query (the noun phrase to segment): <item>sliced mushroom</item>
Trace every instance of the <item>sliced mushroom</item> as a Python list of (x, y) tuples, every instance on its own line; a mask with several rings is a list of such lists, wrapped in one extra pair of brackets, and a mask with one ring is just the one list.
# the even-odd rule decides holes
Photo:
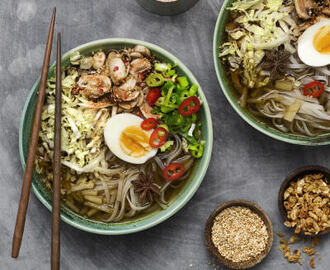
[(139, 92), (137, 91), (125, 91), (120, 88), (116, 87), (113, 91), (117, 99), (121, 101), (130, 101), (137, 98), (139, 96)]
[(95, 53), (93, 57), (94, 62), (93, 64), (93, 68), (97, 70), (98, 69), (102, 68), (105, 62), (106, 56), (104, 52), (100, 51), (100, 52)]
[(139, 58), (132, 61), (130, 67), (130, 73), (134, 74), (141, 73), (142, 73), (151, 69), (151, 64), (149, 60), (145, 58)]
[(132, 59), (141, 58), (144, 56), (140, 53), (138, 52), (134, 52), (134, 51), (130, 53), (130, 56)]
[(309, 27), (316, 23), (326, 20), (328, 20), (328, 18), (324, 15), (320, 15), (315, 18), (315, 19), (307, 21), (303, 24), (301, 25), (296, 29), (297, 33), (294, 33), (300, 35), (300, 33), (304, 31)]
[(126, 91), (130, 91), (134, 90), (134, 89), (136, 85), (137, 81), (133, 76), (129, 76), (126, 81), (126, 82), (121, 85), (120, 88), (121, 89)]
[(115, 52), (111, 52), (108, 56), (107, 60), (106, 61), (106, 66), (110, 75), (111, 78), (114, 84), (117, 84), (124, 80), (127, 76), (127, 71), (124, 63), (120, 56), (116, 53)]
[(295, 0), (295, 6), (298, 17), (302, 18), (303, 19), (309, 19), (310, 17), (310, 13), (309, 11), (314, 8), (316, 8), (316, 5), (314, 1), (312, 0)]
[(89, 69), (93, 66), (93, 58), (91, 57), (83, 57), (82, 59), (81, 57), (80, 64), (80, 69), (88, 70)]
[(91, 98), (97, 98), (111, 91), (111, 81), (109, 77), (102, 75), (82, 75), (79, 80), (77, 84), (80, 89), (82, 90), (84, 95)]
[(147, 95), (149, 93), (150, 89), (149, 87), (144, 87), (142, 91), (143, 93), (143, 94)]
[(323, 15), (320, 15), (316, 17), (314, 23), (320, 22), (325, 20), (329, 20), (329, 18)]
[[(141, 91), (137, 99), (137, 106), (141, 106), (145, 100), (144, 96), (142, 92)], [(329, 102), (330, 104), (330, 101)]]
[(119, 103), (119, 107), (121, 107), (123, 109), (128, 110), (132, 109), (137, 105), (138, 101), (137, 99), (134, 100), (126, 102), (123, 102)]
[(125, 101), (130, 101), (137, 98), (139, 94), (139, 92), (136, 88), (136, 79), (132, 76), (130, 76), (126, 81), (125, 83), (118, 87), (115, 87), (113, 91), (114, 94), (118, 100)]
[(153, 108), (146, 102), (143, 103), (143, 104), (139, 106), (141, 112), (145, 118), (153, 118), (157, 119), (161, 116), (152, 113)]
[(322, 13), (326, 15), (326, 16), (330, 16), (330, 7), (325, 7), (322, 9)]
[(133, 49), (133, 51), (137, 52), (145, 56), (150, 57), (151, 55), (151, 53), (149, 49), (142, 45), (136, 45)]

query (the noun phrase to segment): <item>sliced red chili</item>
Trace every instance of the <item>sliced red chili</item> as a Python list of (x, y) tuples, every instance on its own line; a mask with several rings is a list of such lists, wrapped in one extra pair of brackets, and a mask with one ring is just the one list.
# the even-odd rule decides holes
[(154, 148), (158, 148), (165, 144), (165, 141), (166, 143), (168, 133), (166, 129), (162, 127), (158, 127), (158, 128), (154, 130), (150, 137), (149, 144)]
[(192, 96), (187, 98), (181, 103), (181, 104), (178, 110), (179, 114), (183, 116), (188, 116), (193, 114), (199, 111), (201, 104), (200, 106), (200, 102), (197, 96)]
[(154, 118), (148, 118), (144, 120), (141, 124), (141, 128), (145, 130), (150, 130), (157, 126), (158, 123), (156, 119)]
[(159, 88), (154, 88), (150, 90), (146, 97), (146, 99), (149, 105), (154, 105), (157, 101), (161, 94), (161, 92)]
[(173, 163), (168, 166), (164, 168), (163, 172), (163, 176), (165, 180), (170, 181), (171, 181), (175, 180), (179, 178), (184, 174), (185, 170), (184, 165), (181, 163)]
[(325, 90), (324, 85), (319, 81), (313, 81), (307, 84), (303, 87), (303, 93), (305, 96), (309, 96), (315, 98), (319, 97), (324, 91)]
[(116, 65), (113, 70), (114, 71), (118, 71), (119, 69), (118, 65), (117, 67)]
[(139, 76), (140, 79), (143, 80), (144, 80), (146, 75), (144, 74), (146, 73), (140, 73)]
[(104, 91), (101, 87), (100, 90), (101, 93)]

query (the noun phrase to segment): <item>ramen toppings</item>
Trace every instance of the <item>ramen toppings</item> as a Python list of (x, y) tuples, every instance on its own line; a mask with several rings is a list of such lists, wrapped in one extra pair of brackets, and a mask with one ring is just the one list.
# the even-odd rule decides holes
[(259, 1), (234, 0), (228, 8), (229, 12), (228, 20), (225, 26), (224, 38), (219, 45), (219, 56), (227, 73), (222, 76), (231, 78), (232, 85), (234, 92), (238, 97), (239, 105), (255, 116), (257, 122), (262, 121), (267, 128), (276, 128), (280, 133), (311, 137), (323, 135), (328, 137), (330, 133), (330, 45), (330, 22), (329, 1), (296, 0), (282, 1), (257, 0)]
[(286, 227), (295, 227), (295, 233), (299, 233), (303, 231), (305, 235), (317, 234), (322, 231), (330, 227), (330, 186), (327, 181), (327, 180), (323, 174), (310, 174), (301, 178), (296, 182), (292, 182), (284, 193), (284, 205), (287, 212), (287, 217), (289, 221), (285, 222)]
[[(198, 85), (189, 81), (187, 77), (177, 71), (176, 64), (160, 62), (146, 46), (137, 45), (132, 48), (104, 51), (100, 50), (83, 56), (77, 51), (70, 54), (70, 65), (63, 68), (62, 92), (63, 101), (62, 118), (62, 174), (61, 189), (62, 199), (67, 206), (79, 215), (109, 223), (134, 218), (140, 215), (149, 214), (160, 209), (166, 209), (169, 204), (182, 189), (186, 187), (195, 161), (203, 155), (205, 142), (202, 135), (202, 124), (198, 110), (189, 111), (189, 115), (184, 117), (177, 112), (184, 99), (198, 99)], [(49, 78), (47, 85), (47, 95), (43, 109), (36, 165), (36, 169), (51, 190), (52, 184), (54, 122), (55, 78)]]

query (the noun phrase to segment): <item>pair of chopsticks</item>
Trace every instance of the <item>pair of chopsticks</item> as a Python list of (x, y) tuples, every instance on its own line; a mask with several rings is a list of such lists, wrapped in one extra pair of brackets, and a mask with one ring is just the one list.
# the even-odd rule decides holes
[[(41, 115), (46, 93), (46, 86), (52, 46), (55, 24), (56, 8), (54, 8), (51, 20), (44, 57), (37, 102), (35, 110), (29, 148), (20, 199), (12, 245), (12, 257), (17, 258), (19, 254), (21, 244), (23, 235), (27, 210), (29, 201), (32, 178), (33, 171), (38, 142), (39, 132), (41, 124)], [(60, 198), (61, 158), (61, 34), (58, 32), (57, 43), (56, 72), (56, 86), (55, 109), (55, 127), (54, 150), (53, 186), (52, 228), (51, 257), (51, 269), (55, 270), (59, 269), (60, 263)]]

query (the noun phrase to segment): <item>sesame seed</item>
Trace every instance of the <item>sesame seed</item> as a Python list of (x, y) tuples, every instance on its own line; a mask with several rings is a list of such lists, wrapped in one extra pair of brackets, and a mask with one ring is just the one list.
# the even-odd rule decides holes
[(247, 207), (235, 206), (223, 210), (215, 219), (212, 229), (212, 239), (213, 243), (221, 255), (234, 262), (240, 262), (249, 260), (262, 252), (266, 247), (267, 241), (269, 237), (266, 226), (260, 216)]

